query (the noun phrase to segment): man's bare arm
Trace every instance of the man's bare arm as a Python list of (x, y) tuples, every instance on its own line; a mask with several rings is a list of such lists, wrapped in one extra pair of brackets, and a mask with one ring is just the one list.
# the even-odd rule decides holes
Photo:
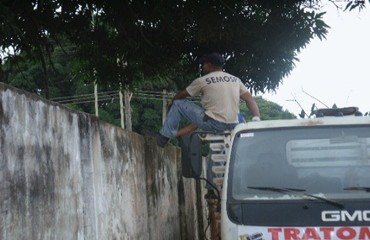
[(173, 101), (179, 99), (183, 99), (191, 95), (187, 92), (187, 90), (185, 89), (183, 90), (182, 90), (176, 93), (172, 100)]
[(176, 93), (175, 95), (171, 101), (168, 105), (168, 109), (170, 108), (173, 103), (173, 101), (174, 101), (178, 99), (183, 99), (191, 95), (187, 92), (187, 90), (185, 89), (183, 90), (182, 90)]
[(246, 92), (240, 96), (242, 100), (244, 100), (245, 101), (248, 108), (251, 113), (254, 117), (256, 117), (260, 118), (260, 113), (259, 108), (253, 97), (250, 93), (251, 92)]

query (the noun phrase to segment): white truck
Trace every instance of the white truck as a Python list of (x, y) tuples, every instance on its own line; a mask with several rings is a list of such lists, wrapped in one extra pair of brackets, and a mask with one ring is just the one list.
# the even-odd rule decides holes
[(184, 137), (182, 148), (183, 170), (184, 177), (198, 178), (202, 175), (200, 146), (202, 140), (210, 141), (211, 154), (208, 158), (207, 182), (220, 193), (220, 211), (221, 239), (246, 240), (299, 240), (370, 239), (370, 116), (355, 116), (358, 108), (344, 108), (342, 109), (326, 109), (318, 110), (315, 118), (250, 122), (237, 125), (233, 132), (218, 134), (200, 132)]

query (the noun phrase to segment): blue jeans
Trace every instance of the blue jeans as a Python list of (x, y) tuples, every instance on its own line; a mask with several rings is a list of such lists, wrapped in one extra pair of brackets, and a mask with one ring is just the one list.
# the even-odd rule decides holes
[(175, 100), (172, 105), (168, 113), (168, 115), (160, 131), (163, 136), (170, 138), (175, 138), (179, 128), (179, 124), (181, 119), (185, 119), (194, 124), (198, 126), (201, 130), (207, 131), (222, 132), (226, 130), (231, 130), (235, 127), (237, 123), (228, 124), (220, 122), (210, 118), (205, 118), (205, 110), (200, 106), (190, 101), (185, 99)]

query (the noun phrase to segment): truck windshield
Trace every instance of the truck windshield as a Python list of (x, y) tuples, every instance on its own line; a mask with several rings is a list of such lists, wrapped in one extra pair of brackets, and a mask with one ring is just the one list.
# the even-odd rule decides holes
[[(360, 199), (369, 198), (370, 192), (370, 130), (368, 126), (356, 126), (342, 127), (331, 126), (309, 127), (268, 129), (240, 132), (235, 139), (231, 156), (229, 176), (229, 192), (234, 200), (259, 200), (263, 201), (274, 200), (289, 200), (306, 199), (311, 195), (332, 199)], [(276, 189), (286, 189), (289, 191), (276, 191)]]

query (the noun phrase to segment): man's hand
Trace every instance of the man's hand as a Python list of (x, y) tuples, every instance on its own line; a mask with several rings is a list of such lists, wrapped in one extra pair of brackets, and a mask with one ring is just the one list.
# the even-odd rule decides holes
[(173, 103), (173, 100), (171, 100), (167, 106), (167, 113), (168, 113)]
[(261, 121), (260, 117), (258, 116), (254, 116), (252, 119), (252, 121)]
[(167, 106), (167, 112), (169, 111), (174, 101), (178, 99), (183, 99), (189, 96), (190, 96), (188, 92), (187, 92), (185, 88), (184, 90), (182, 90), (176, 93), (172, 100), (170, 102)]

